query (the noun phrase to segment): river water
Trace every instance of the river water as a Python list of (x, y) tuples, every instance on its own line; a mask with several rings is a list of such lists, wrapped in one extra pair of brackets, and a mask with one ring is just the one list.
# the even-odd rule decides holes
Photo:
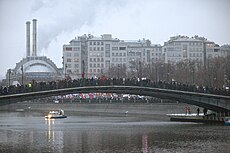
[(199, 153), (230, 153), (230, 126), (192, 123), (170, 122), (167, 117), (157, 116), (125, 115), (83, 115), (71, 113), (65, 113), (69, 116), (65, 119), (47, 120), (44, 119), (44, 114), (39, 112), (6, 112), (2, 111), (0, 114), (0, 152), (32, 153), (36, 152), (41, 153), (51, 152), (58, 153), (137, 153), (166, 153), (170, 152), (181, 153)]

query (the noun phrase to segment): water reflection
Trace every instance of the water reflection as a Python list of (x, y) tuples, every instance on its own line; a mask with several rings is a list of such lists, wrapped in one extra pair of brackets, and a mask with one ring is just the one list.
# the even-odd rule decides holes
[(144, 153), (148, 153), (148, 135), (144, 134), (142, 136), (142, 152)]
[(0, 152), (15, 152), (19, 153), (30, 152), (38, 152), (67, 153), (71, 152), (84, 153), (109, 153), (114, 152), (125, 153), (130, 152), (134, 153), (173, 152), (219, 152), (224, 153), (230, 152), (230, 137), (226, 137), (226, 135), (230, 135), (229, 126), (225, 126), (181, 123), (165, 122), (159, 122), (151, 118), (147, 121), (143, 120), (147, 118), (133, 117), (122, 117), (80, 116), (72, 116), (66, 119), (57, 120), (44, 120), (44, 116), (15, 116), (15, 114), (5, 114), (0, 112)]
[(49, 152), (55, 152), (62, 153), (63, 151), (64, 146), (63, 131), (57, 129), (60, 128), (57, 126), (62, 126), (60, 122), (57, 121), (59, 120), (51, 119), (45, 119), (45, 123), (47, 124), (47, 131), (46, 135), (48, 147), (49, 148)]

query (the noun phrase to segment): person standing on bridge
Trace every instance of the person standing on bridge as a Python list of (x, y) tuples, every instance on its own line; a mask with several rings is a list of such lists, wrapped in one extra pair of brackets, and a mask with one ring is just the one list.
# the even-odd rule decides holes
[(191, 113), (190, 107), (186, 108), (188, 109), (188, 114), (192, 114)]
[(203, 110), (204, 116), (207, 115), (207, 108), (204, 108)]
[(200, 110), (198, 106), (197, 111), (197, 116), (199, 116)]

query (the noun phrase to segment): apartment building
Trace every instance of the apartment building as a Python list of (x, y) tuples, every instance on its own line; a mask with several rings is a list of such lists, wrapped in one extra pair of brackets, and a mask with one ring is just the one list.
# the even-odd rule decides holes
[(220, 46), (211, 41), (207, 40), (206, 38), (197, 36), (192, 37), (182, 36), (178, 36), (170, 37), (170, 40), (164, 43), (164, 47), (158, 44), (151, 44), (151, 40), (137, 40), (133, 41), (125, 40), (120, 40), (116, 38), (113, 38), (111, 34), (104, 34), (99, 37), (94, 36), (89, 34), (90, 35), (86, 35), (80, 36), (70, 41), (70, 43), (66, 45), (63, 45), (63, 67), (64, 73), (74, 79), (85, 77), (88, 78), (94, 77), (98, 77), (102, 75), (110, 76), (111, 70), (125, 68), (126, 72), (134, 72), (130, 74), (138, 73), (137, 71), (142, 67), (148, 66), (152, 66), (157, 63), (168, 62), (172, 63), (176, 63), (180, 61), (186, 60), (201, 61), (205, 64), (207, 59), (211, 58), (220, 57), (225, 57), (230, 53), (230, 48), (228, 45)]
[(169, 41), (164, 43), (164, 47), (163, 48), (165, 55), (165, 62), (177, 63), (177, 62), (185, 60), (192, 60), (205, 62), (207, 59), (212, 58), (223, 56), (225, 56), (225, 53), (222, 51), (221, 50), (220, 46), (211, 41), (210, 41), (203, 37), (196, 36), (192, 37), (183, 36), (177, 35), (179, 36), (170, 37), (170, 39)]

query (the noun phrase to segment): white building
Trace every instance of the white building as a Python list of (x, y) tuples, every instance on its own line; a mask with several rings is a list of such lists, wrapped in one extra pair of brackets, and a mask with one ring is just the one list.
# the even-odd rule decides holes
[(181, 35), (177, 36), (171, 37), (169, 41), (167, 43), (166, 41), (163, 48), (165, 55), (165, 62), (177, 63), (177, 62), (185, 60), (193, 60), (205, 62), (208, 58), (213, 58), (223, 56), (224, 54), (225, 53), (221, 52), (219, 45), (218, 45), (211, 41), (208, 41), (207, 39), (203, 37), (195, 36), (190, 38), (186, 36), (179, 36)]
[(126, 73), (133, 72), (129, 74), (137, 74), (141, 67), (152, 66), (157, 63), (167, 62), (174, 63), (185, 60), (192, 60), (201, 61), (205, 64), (208, 58), (212, 58), (221, 56), (225, 58), (230, 51), (230, 47), (226, 45), (221, 47), (213, 42), (209, 41), (205, 38), (196, 36), (190, 38), (186, 36), (177, 36), (171, 37), (169, 41), (164, 43), (164, 46), (152, 44), (150, 40), (140, 40), (134, 41), (120, 40), (116, 38), (112, 38), (112, 34), (105, 34), (100, 37), (95, 37), (89, 34), (81, 36), (70, 41), (68, 45), (63, 45), (63, 63), (64, 73), (68, 75), (73, 79), (81, 78), (84, 77), (89, 78), (94, 77), (98, 77), (104, 75), (111, 77), (110, 74), (111, 70), (125, 68), (126, 69)]
[(75, 76), (76, 75), (81, 75), (82, 71), (80, 70), (82, 69), (81, 60), (82, 59), (81, 56), (82, 53), (81, 48), (81, 41), (79, 40), (75, 40), (75, 39), (70, 41), (69, 45), (64, 45), (63, 48), (63, 56), (64, 66), (63, 64), (64, 69), (64, 73), (65, 75), (67, 74)]
[(73, 79), (82, 78), (82, 75), (84, 72), (84, 76), (89, 78), (97, 76), (105, 75), (109, 75), (110, 70), (116, 67), (126, 67), (128, 71), (132, 70), (135, 62), (135, 64), (140, 62), (144, 64), (155, 62), (157, 60), (161, 57), (162, 47), (159, 45), (154, 45), (152, 46), (150, 40), (136, 41), (122, 41), (116, 38), (112, 38), (112, 34), (105, 34), (100, 37), (95, 37), (91, 35), (84, 35), (74, 39), (70, 41), (69, 45), (63, 45), (63, 61), (64, 73), (68, 75)]

